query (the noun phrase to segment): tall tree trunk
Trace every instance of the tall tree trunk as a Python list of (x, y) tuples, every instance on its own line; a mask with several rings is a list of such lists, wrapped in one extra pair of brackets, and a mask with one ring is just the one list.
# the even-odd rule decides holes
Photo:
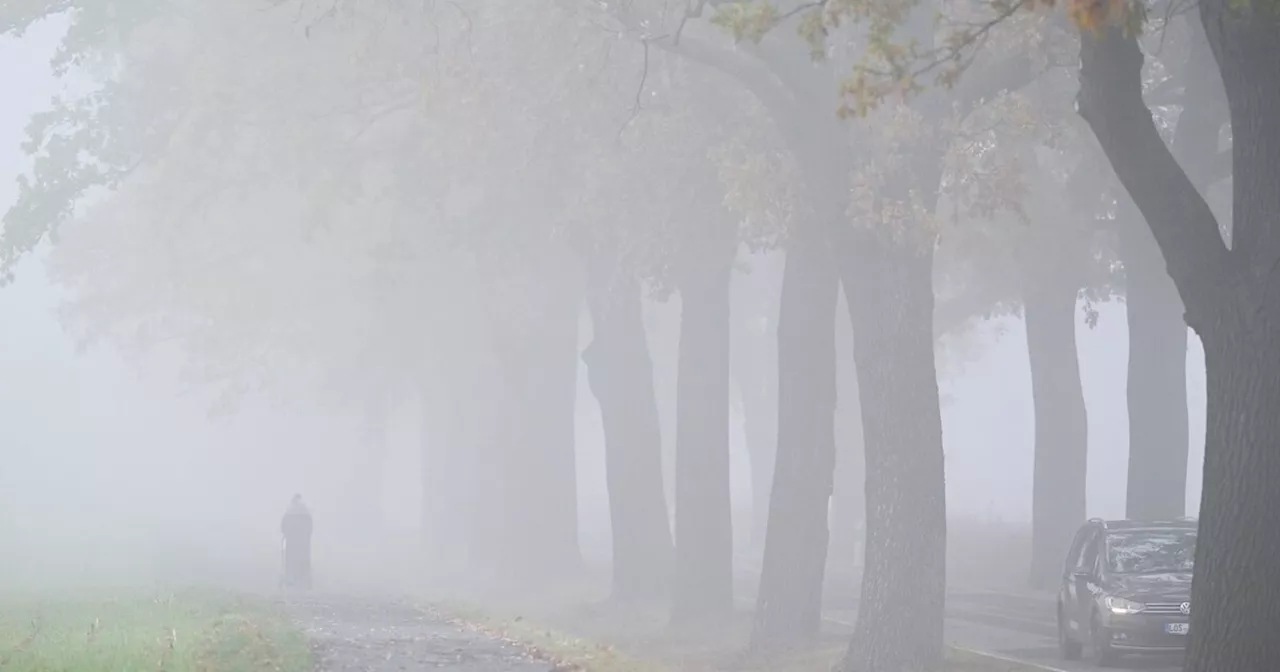
[[(1275, 75), (1275, 64), (1280, 63), (1280, 14), (1272, 3), (1255, 3), (1246, 8), (1220, 0), (1208, 0), (1199, 7), (1224, 83), (1232, 128), (1233, 200), (1230, 246), (1231, 263), (1216, 274), (1218, 296), (1182, 296), (1188, 308), (1188, 321), (1198, 328), (1206, 353), (1208, 409), (1204, 473), (1193, 593), (1192, 636), (1186, 662), (1188, 672), (1275, 669), (1280, 658), (1280, 641), (1272, 624), (1280, 623), (1280, 538), (1275, 512), (1280, 511), (1280, 393), (1280, 199), (1276, 176), (1280, 169), (1280, 80)], [(1181, 290), (1192, 283), (1192, 272), (1176, 273), (1171, 262), (1170, 271)], [(1175, 257), (1161, 242), (1167, 258)]]
[[(1061, 567), (1074, 533), (1086, 517), (1087, 418), (1080, 376), (1075, 335), (1079, 278), (1071, 266), (1074, 258), (1037, 272), (1024, 295), (1024, 315), (1031, 375), (1035, 424), (1032, 525), (1031, 584), (1039, 588), (1055, 587), (1060, 579)], [(1074, 257), (1076, 250), (1058, 253)]]
[[(862, 561), (861, 553), (860, 530), (865, 524), (865, 458), (863, 452), (863, 433), (857, 375), (852, 348), (845, 345), (855, 342), (851, 321), (847, 313), (836, 318), (836, 344), (837, 402), (835, 427), (836, 449), (836, 463), (831, 508), (831, 542), (828, 557), (828, 573), (830, 577), (851, 576)], [(856, 590), (856, 586), (828, 586), (841, 589), (841, 595)]]
[(846, 672), (938, 669), (942, 656), (945, 589), (946, 510), (941, 418), (934, 353), (933, 323), (932, 244), (920, 244), (913, 235), (902, 241), (889, 239), (889, 232), (853, 232), (841, 252), (841, 274), (855, 333), (854, 351), (859, 383), (865, 446), (867, 510), (865, 559), (857, 622), (848, 650), (839, 668)]
[[(1280, 416), (1274, 411), (1280, 403), (1280, 325), (1273, 313), (1264, 321), (1254, 318), (1263, 306), (1250, 306), (1228, 317), (1229, 323), (1202, 335), (1206, 354), (1208, 413), (1202, 499), (1192, 599), (1191, 638), (1185, 669), (1191, 672), (1274, 669), (1280, 658), (1280, 643), (1271, 624), (1280, 622), (1280, 540), (1274, 513), (1280, 509)], [(1280, 289), (1273, 280), (1271, 291)]]
[(1198, 5), (1228, 96), (1232, 128), (1233, 217), (1229, 247), (1210, 208), (1164, 144), (1141, 97), (1143, 56), (1135, 40), (1114, 29), (1097, 34), (1082, 31), (1079, 109), (1099, 139), (1113, 167), (1152, 229), (1186, 309), (1185, 318), (1204, 343), (1207, 374), (1207, 420), (1204, 476), (1192, 598), (1191, 637), (1185, 661), (1186, 672), (1273, 669), (1280, 658), (1280, 643), (1272, 624), (1280, 621), (1280, 539), (1273, 512), (1280, 508), (1280, 416), (1274, 412), (1280, 401), (1280, 316), (1276, 312), (1280, 280), (1273, 271), (1280, 256), (1280, 190), (1275, 189), (1275, 172), (1280, 160), (1280, 127), (1274, 113), (1280, 105), (1280, 82), (1274, 77), (1273, 64), (1280, 62), (1280, 18), (1267, 7), (1206, 0)]
[(606, 464), (613, 543), (613, 598), (624, 601), (660, 598), (668, 593), (673, 548), (662, 478), (660, 432), (653, 383), (653, 371), (645, 335), (639, 285), (632, 277), (596, 267), (589, 270), (588, 301), (593, 323), (593, 339), (581, 356), (587, 365), (590, 388), (600, 404), (605, 436)]
[(677, 620), (729, 613), (733, 606), (733, 532), (731, 514), (729, 449), (730, 377), (730, 290), (733, 238), (729, 236), (721, 259), (701, 259), (686, 273), (680, 288), (682, 309), (677, 380), (675, 550), (674, 591), (672, 595), (672, 615)]
[(828, 506), (832, 488), (835, 454), (834, 421), (835, 403), (835, 318), (839, 281), (829, 246), (823, 236), (793, 237), (788, 245), (783, 277), (778, 329), (778, 444), (763, 564), (751, 641), (754, 648), (765, 649), (816, 637), (820, 629), (823, 582), (828, 542)]
[(1167, 273), (1164, 258), (1147, 224), (1126, 196), (1119, 225), (1125, 270), (1126, 309), (1129, 333), (1129, 350), (1127, 396), (1129, 423), (1129, 454), (1126, 511), (1127, 517), (1140, 520), (1170, 519), (1186, 515), (1186, 489), (1189, 453), (1188, 405), (1186, 381), (1187, 330), (1183, 316), (1184, 310), (1176, 288)]
[[(1182, 301), (1168, 272), (1165, 258), (1141, 213), (1127, 194), (1121, 199), (1121, 243), (1126, 275), (1126, 303), (1129, 327), (1128, 403), (1129, 423), (1129, 463), (1126, 513), (1132, 519), (1174, 518), (1186, 515), (1186, 485), (1189, 451), (1189, 438), (1186, 384), (1186, 356), (1187, 334)], [(1214, 169), (1225, 109), (1220, 78), (1215, 71), (1216, 63), (1198, 16), (1187, 16), (1191, 42), (1181, 76), (1186, 86), (1171, 151), (1202, 196), (1215, 179)]]

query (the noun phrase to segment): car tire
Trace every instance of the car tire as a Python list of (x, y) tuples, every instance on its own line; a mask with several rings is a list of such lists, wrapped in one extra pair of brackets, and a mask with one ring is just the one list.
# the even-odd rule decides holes
[(1102, 668), (1112, 667), (1118, 662), (1119, 654), (1111, 646), (1109, 638), (1096, 613), (1092, 620), (1090, 629), (1091, 639), (1091, 658), (1093, 663)]
[(1083, 644), (1073, 639), (1067, 629), (1062, 607), (1060, 604), (1058, 610), (1057, 624), (1060, 653), (1063, 659), (1069, 661), (1075, 661), (1081, 659), (1083, 652)]

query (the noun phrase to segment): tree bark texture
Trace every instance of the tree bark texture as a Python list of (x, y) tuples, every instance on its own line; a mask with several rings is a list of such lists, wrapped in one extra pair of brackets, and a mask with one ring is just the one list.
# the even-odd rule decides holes
[(843, 672), (877, 672), (937, 669), (942, 659), (945, 588), (946, 510), (941, 418), (934, 353), (932, 264), (934, 248), (892, 239), (889, 231), (852, 231), (841, 250), (841, 276), (855, 333), (854, 352), (858, 375), (865, 446), (867, 514), (865, 560), (856, 628), (839, 669)]
[(752, 647), (759, 649), (773, 648), (817, 637), (820, 628), (822, 592), (828, 541), (828, 509), (835, 459), (834, 417), (835, 407), (835, 313), (839, 282), (829, 246), (818, 239), (795, 237), (789, 243), (784, 269), (778, 328), (778, 441), (763, 563), (752, 635)]
[(672, 540), (663, 486), (659, 424), (653, 382), (653, 372), (644, 328), (639, 284), (634, 278), (596, 267), (589, 271), (588, 302), (593, 322), (593, 339), (582, 355), (587, 367), (590, 386), (600, 405), (605, 436), (606, 464), (613, 542), (613, 598), (624, 601), (649, 600), (665, 596), (669, 587), (672, 552)]
[(719, 259), (708, 258), (690, 266), (681, 283), (681, 315), (677, 383), (676, 444), (675, 565), (671, 612), (675, 620), (695, 619), (726, 614), (733, 609), (733, 535), (730, 494), (729, 437), (730, 395), (730, 283), (734, 239), (729, 235), (724, 256)]

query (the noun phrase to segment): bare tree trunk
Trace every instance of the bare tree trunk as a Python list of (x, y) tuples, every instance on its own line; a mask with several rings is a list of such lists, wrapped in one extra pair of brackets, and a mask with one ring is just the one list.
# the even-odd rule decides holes
[(854, 351), (858, 374), (865, 443), (867, 510), (865, 561), (856, 628), (839, 668), (842, 672), (937, 669), (942, 660), (946, 533), (945, 486), (940, 409), (934, 356), (932, 263), (933, 245), (888, 239), (888, 232), (854, 232), (842, 255), (841, 273), (855, 333)]
[(835, 316), (839, 281), (829, 247), (822, 236), (793, 237), (789, 244), (784, 271), (778, 329), (778, 373), (779, 377), (778, 444), (762, 573), (751, 640), (753, 648), (764, 649), (817, 637), (820, 627), (823, 583), (828, 541), (828, 509), (835, 459), (834, 430), (835, 392)]
[(1131, 204), (1122, 208), (1123, 220), (1119, 222), (1126, 279), (1126, 306), (1129, 334), (1129, 352), (1127, 394), (1129, 425), (1129, 453), (1126, 516), (1141, 520), (1170, 519), (1186, 515), (1186, 491), (1189, 451), (1188, 406), (1186, 382), (1187, 329), (1183, 317), (1184, 309), (1158, 246), (1141, 214)]
[[(1280, 189), (1276, 188), (1280, 164), (1280, 82), (1275, 75), (1275, 64), (1280, 62), (1280, 16), (1270, 4), (1241, 8), (1224, 0), (1212, 0), (1200, 4), (1200, 12), (1219, 67), (1229, 105), (1232, 134), (1232, 219), (1230, 233), (1230, 261), (1205, 278), (1206, 267), (1175, 266), (1171, 261), (1181, 256), (1160, 242), (1187, 309), (1187, 319), (1200, 333), (1206, 356), (1208, 406), (1204, 474), (1192, 601), (1191, 640), (1185, 663), (1187, 672), (1274, 669), (1280, 658), (1280, 641), (1270, 624), (1280, 623), (1280, 536), (1274, 513), (1280, 506), (1280, 352)], [(1184, 290), (1199, 281), (1211, 292), (1190, 296)]]
[(1054, 588), (1060, 579), (1061, 567), (1074, 534), (1086, 517), (1087, 418), (1080, 377), (1075, 336), (1079, 275), (1058, 269), (1050, 269), (1035, 280), (1024, 296), (1026, 334), (1031, 374), (1035, 423), (1035, 448), (1033, 486), (1031, 584), (1040, 588)]
[(677, 388), (675, 550), (674, 591), (672, 595), (672, 615), (677, 620), (698, 618), (729, 613), (733, 606), (733, 541), (730, 492), (729, 435), (730, 390), (730, 290), (733, 237), (727, 236), (727, 253), (720, 259), (701, 259), (686, 274), (680, 286), (682, 307)]
[(644, 330), (639, 284), (633, 278), (594, 267), (589, 274), (588, 300), (593, 322), (593, 339), (582, 355), (588, 369), (589, 385), (600, 404), (605, 435), (606, 463), (613, 541), (613, 598), (622, 601), (658, 599), (667, 595), (673, 549), (662, 478), (660, 432), (653, 383), (653, 372)]
[[(1280, 538), (1273, 515), (1258, 515), (1259, 511), (1280, 511), (1280, 421), (1275, 409), (1280, 405), (1280, 329), (1273, 320), (1265, 329), (1248, 325), (1253, 319), (1237, 314), (1233, 323), (1203, 335), (1206, 354), (1208, 404), (1207, 443), (1192, 600), (1191, 637), (1185, 669), (1194, 672), (1273, 669), (1280, 658), (1280, 644), (1268, 623), (1280, 622), (1280, 567), (1275, 560), (1280, 551)], [(1222, 646), (1223, 641), (1235, 641), (1235, 646)]]

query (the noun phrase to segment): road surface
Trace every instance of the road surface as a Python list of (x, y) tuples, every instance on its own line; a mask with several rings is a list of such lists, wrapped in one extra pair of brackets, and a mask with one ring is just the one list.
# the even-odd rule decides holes
[(551, 663), (537, 660), (518, 647), (440, 620), (404, 602), (357, 599), (331, 596), (314, 595), (287, 598), (284, 606), (310, 640), (316, 664), (315, 672), (397, 672), (428, 669), (449, 672), (549, 672), (554, 669)]
[[(981, 651), (1066, 672), (1095, 671), (1099, 667), (1085, 662), (1070, 662), (1062, 660), (1058, 650), (1054, 599), (1051, 595), (1015, 594), (953, 590), (948, 593), (947, 606), (946, 636), (950, 645)], [(1181, 665), (1177, 657), (1143, 657), (1124, 657), (1118, 667), (1107, 669), (1149, 672), (1180, 672)]]
[[(1052, 595), (1007, 593), (954, 589), (948, 590), (945, 632), (948, 644), (954, 646), (1036, 665), (1058, 672), (1094, 672), (1100, 668), (1085, 662), (1063, 661), (1058, 651), (1055, 615), (1055, 601)], [(1175, 657), (1124, 657), (1118, 667), (1106, 669), (1122, 672), (1181, 672), (1182, 666)], [(851, 627), (856, 618), (856, 598), (827, 595), (824, 608), (824, 618)], [(748, 606), (753, 602), (759, 575), (740, 565), (742, 573), (737, 580), (738, 599)], [(841, 577), (840, 584), (856, 585), (856, 581), (850, 577)]]
[[(1069, 662), (1062, 659), (1058, 649), (1054, 601), (1052, 596), (953, 590), (948, 591), (945, 636), (950, 645), (1036, 665), (1060, 672), (1097, 671), (1098, 667), (1086, 662)], [(1108, 670), (1152, 672), (1180, 672), (1182, 666), (1175, 657), (1125, 657), (1118, 666)], [(852, 623), (856, 613), (851, 604), (842, 609), (837, 606), (828, 610), (827, 618)]]

